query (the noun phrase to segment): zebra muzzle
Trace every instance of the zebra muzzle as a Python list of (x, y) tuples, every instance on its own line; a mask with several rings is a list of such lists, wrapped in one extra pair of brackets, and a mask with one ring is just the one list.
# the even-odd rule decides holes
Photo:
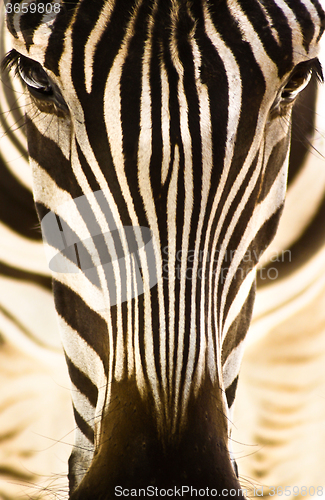
[(186, 422), (181, 430), (173, 436), (169, 429), (158, 430), (153, 408), (149, 400), (144, 400), (130, 382), (113, 382), (111, 403), (103, 419), (100, 440), (91, 465), (79, 486), (74, 490), (73, 467), (73, 454), (70, 460), (70, 478), (71, 500), (90, 500), (103, 499), (108, 500), (126, 496), (151, 496), (160, 498), (162, 496), (189, 498), (197, 496), (221, 496), (244, 497), (234, 470), (227, 447), (226, 428), (223, 414), (218, 403), (218, 399), (211, 390), (206, 388), (198, 398), (190, 402)]

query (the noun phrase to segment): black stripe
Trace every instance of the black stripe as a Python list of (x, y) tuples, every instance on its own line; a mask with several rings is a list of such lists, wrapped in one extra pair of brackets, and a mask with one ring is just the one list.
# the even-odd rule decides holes
[[(89, 185), (93, 192), (100, 190), (100, 185), (93, 171), (89, 165), (84, 155), (77, 139), (77, 137), (74, 138), (79, 161), (83, 171), (89, 184)], [(92, 134), (90, 133), (90, 138)], [(108, 206), (107, 208), (109, 210), (110, 210)]]
[[(33, 40), (34, 34), (40, 25), (43, 18), (44, 14), (38, 12), (38, 8), (34, 13), (28, 8), (28, 12), (19, 16), (20, 28), (22, 34), (25, 41), (26, 48), (29, 53), (31, 45), (32, 46), (34, 42)], [(42, 4), (47, 3), (52, 3), (51, 1), (45, 0), (45, 2), (42, 0)]]
[[(82, 241), (66, 222), (60, 217), (56, 215), (56, 221), (61, 232), (62, 240), (58, 239), (57, 234), (53, 229), (51, 225), (47, 225), (42, 219), (51, 212), (43, 204), (36, 202), (36, 208), (43, 225), (42, 227), (43, 237), (47, 243), (58, 250), (57, 251), (82, 270), (89, 281), (99, 288), (100, 282), (96, 266), (93, 262), (90, 254), (86, 246), (86, 240)], [(90, 227), (89, 240), (91, 237), (103, 265), (111, 261), (110, 257), (107, 251), (107, 246), (103, 235), (91, 236), (98, 223), (93, 221), (93, 225), (89, 224), (91, 211), (86, 211), (84, 219)], [(52, 271), (60, 272), (55, 261), (56, 256), (50, 261), (49, 266)], [(73, 245), (67, 246), (66, 239), (77, 242)], [(84, 203), (77, 206), (80, 210)], [(62, 243), (66, 244), (64, 248), (60, 247)], [(86, 202), (85, 197), (82, 201)], [(79, 210), (82, 216), (84, 214)]]
[(166, 188), (162, 189), (161, 168), (156, 167), (162, 165), (162, 150), (163, 146), (162, 133), (162, 122), (161, 118), (162, 100), (162, 93), (160, 69), (161, 61), (161, 37), (160, 32), (161, 28), (156, 21), (152, 35), (152, 44), (150, 66), (150, 72), (149, 81), (151, 96), (151, 110), (152, 132), (152, 142), (151, 149), (152, 153), (150, 165), (150, 181), (153, 193), (153, 197), (156, 202), (156, 208), (157, 216), (160, 221), (162, 216), (166, 220), (166, 210), (163, 210), (162, 205), (159, 201), (163, 190), (163, 198), (165, 201), (166, 193)]
[(83, 418), (76, 409), (77, 408), (73, 407), (74, 415), (77, 426), (87, 439), (93, 444), (94, 444), (94, 432), (92, 428)]
[[(37, 476), (31, 473), (21, 471), (9, 466), (1, 465), (0, 468), (0, 475), (6, 478), (5, 480), (1, 480), (8, 483), (11, 482), (15, 484), (22, 482), (27, 482), (25, 481), (32, 482), (33, 486), (35, 487), (35, 483), (37, 479)], [(8, 497), (1, 493), (2, 500), (12, 500), (12, 496)]]
[(31, 282), (37, 284), (50, 291), (52, 290), (52, 280), (50, 276), (46, 276), (28, 271), (20, 269), (16, 267), (12, 267), (0, 261), (0, 273), (1, 275), (13, 278), (19, 280)]
[(49, 175), (57, 185), (60, 188), (70, 193), (72, 198), (76, 198), (83, 195), (83, 192), (75, 179), (70, 160), (67, 160), (63, 154), (60, 148), (55, 142), (41, 134), (28, 116), (26, 122), (27, 136), (29, 147), (29, 153), (30, 157), (40, 164), (40, 165)]
[(80, 296), (66, 286), (53, 279), (53, 289), (56, 309), (59, 315), (63, 317), (67, 324), (71, 326), (89, 346), (91, 346), (101, 359), (104, 366), (105, 373), (108, 369), (108, 361), (109, 343), (106, 322), (82, 300)]
[(95, 408), (97, 403), (98, 395), (98, 389), (88, 377), (82, 372), (79, 369), (71, 360), (65, 352), (65, 356), (68, 367), (70, 378), (72, 382), (75, 386), (89, 401), (91, 405)]
[(237, 376), (232, 383), (226, 390), (225, 392), (227, 400), (228, 406), (228, 408), (231, 408), (232, 404), (234, 403), (236, 392), (238, 381), (238, 376)]
[(40, 241), (42, 237), (39, 229), (36, 229), (39, 225), (32, 194), (25, 186), (21, 184), (15, 176), (7, 169), (2, 155), (0, 155), (0, 176), (1, 180), (0, 187), (0, 217), (2, 222), (20, 235), (29, 238), (34, 241)]
[(293, 108), (292, 115), (291, 144), (288, 179), (288, 186), (292, 183), (296, 176), (300, 171), (308, 154), (313, 154), (312, 148), (310, 144), (310, 138), (313, 134), (315, 129), (315, 115), (317, 92), (317, 80), (314, 76), (307, 88), (302, 91), (297, 100)]

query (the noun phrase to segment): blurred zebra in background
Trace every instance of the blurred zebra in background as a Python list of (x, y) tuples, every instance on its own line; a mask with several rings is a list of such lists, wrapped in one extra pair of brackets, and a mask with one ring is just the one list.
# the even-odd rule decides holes
[[(41, 488), (51, 484), (54, 491), (56, 479), (59, 488), (66, 483), (67, 463), (73, 438), (74, 425), (71, 407), (70, 385), (58, 332), (53, 300), (50, 273), (45, 256), (39, 224), (36, 213), (32, 193), (32, 175), (28, 161), (26, 137), (24, 123), (26, 90), (18, 79), (2, 70), (0, 82), (0, 233), (0, 428), (0, 499), (38, 498)], [(4, 26), (4, 11), (1, 5), (0, 14), (0, 60), (10, 49)], [(63, 444), (56, 444), (61, 439)]]
[[(313, 80), (298, 100), (293, 110), (292, 145), (289, 172), (288, 188), (284, 210), (276, 236), (259, 264), (265, 266), (260, 273), (253, 317), (241, 370), (236, 401), (237, 408), (234, 424), (233, 438), (242, 474), (257, 484), (297, 486), (295, 493), (306, 497), (306, 490), (301, 494), (300, 488), (307, 487), (307, 496), (313, 496), (312, 487), (325, 487), (325, 450), (321, 444), (325, 439), (325, 234), (325, 88)], [(320, 59), (325, 68), (325, 43), (322, 39)], [(251, 411), (246, 411), (248, 400)]]

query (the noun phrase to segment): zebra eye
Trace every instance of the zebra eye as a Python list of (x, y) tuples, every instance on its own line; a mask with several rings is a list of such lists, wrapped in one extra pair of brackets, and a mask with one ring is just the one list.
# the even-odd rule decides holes
[(35, 61), (25, 58), (27, 57), (20, 56), (18, 60), (18, 70), (19, 74), (22, 79), (26, 84), (30, 92), (34, 97), (42, 99), (52, 97), (54, 93), (50, 79), (39, 63)]
[(317, 78), (321, 81), (323, 81), (323, 76), (322, 69), (320, 63), (318, 59), (313, 59), (313, 60), (301, 63), (294, 69), (291, 75), (289, 80), (281, 92), (281, 98), (282, 104), (289, 104), (295, 100), (298, 95), (308, 84), (314, 72)]
[(17, 71), (23, 81), (26, 85), (31, 95), (37, 100), (36, 102), (41, 111), (52, 113), (53, 112), (59, 115), (65, 114), (69, 112), (68, 107), (58, 87), (51, 79), (46, 72), (38, 62), (16, 53), (12, 56), (12, 66), (16, 65)]

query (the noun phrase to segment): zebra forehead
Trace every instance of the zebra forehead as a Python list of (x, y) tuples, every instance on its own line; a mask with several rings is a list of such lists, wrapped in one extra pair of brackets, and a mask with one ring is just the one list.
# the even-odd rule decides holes
[[(34, 59), (56, 73), (58, 61), (63, 52), (64, 39), (61, 32), (69, 26), (76, 31), (76, 20), (88, 35), (84, 45), (88, 45), (88, 59), (89, 61), (103, 33), (103, 28), (109, 26), (113, 10), (121, 8), (125, 11), (123, 17), (127, 20), (129, 14), (137, 12), (144, 4), (148, 6), (148, 16), (153, 19), (157, 17), (162, 26), (166, 30), (165, 35), (170, 36), (174, 33), (183, 38), (194, 37), (197, 23), (202, 13), (211, 13), (216, 18), (222, 18), (221, 8), (231, 14), (233, 26), (224, 29), (231, 29), (237, 26), (241, 33), (243, 42), (249, 42), (251, 33), (259, 23), (263, 28), (258, 34), (264, 45), (270, 32), (277, 46), (288, 47), (288, 53), (297, 46), (294, 63), (300, 62), (304, 57), (316, 57), (317, 53), (316, 45), (325, 27), (325, 15), (319, 1), (293, 4), (287, 0), (281, 1), (281, 7), (273, 0), (248, 0), (243, 3), (237, 0), (206, 0), (202, 2), (183, 0), (173, 0), (163, 2), (136, 0), (120, 2), (118, 6), (116, 0), (106, 0), (100, 9), (86, 0), (76, 0), (70, 3), (63, 0), (47, 0), (42, 3), (49, 13), (41, 17), (37, 14), (32, 17), (21, 8), (7, 14), (7, 26), (14, 38), (14, 45), (17, 51)], [(24, 5), (28, 2), (8, 0), (7, 4)], [(291, 29), (283, 29), (286, 25)], [(87, 62), (87, 49), (85, 55)]]

